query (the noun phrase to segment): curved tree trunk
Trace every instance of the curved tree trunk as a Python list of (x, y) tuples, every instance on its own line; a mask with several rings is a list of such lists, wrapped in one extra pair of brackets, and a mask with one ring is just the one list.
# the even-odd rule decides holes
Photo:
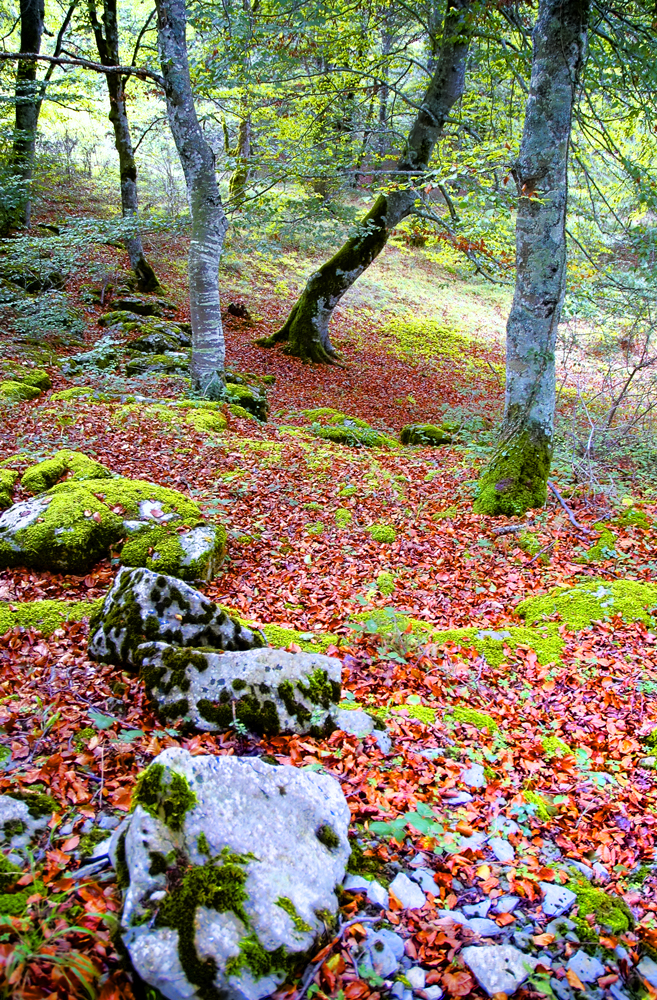
[(285, 353), (301, 357), (305, 361), (331, 363), (338, 357), (330, 342), (329, 325), (332, 314), (340, 299), (383, 249), (391, 232), (413, 210), (417, 195), (412, 185), (426, 169), (436, 143), (440, 137), (450, 111), (463, 92), (467, 57), (472, 26), (471, 0), (449, 0), (443, 26), (443, 43), (438, 64), (423, 99), (421, 108), (410, 130), (405, 149), (398, 163), (392, 181), (405, 186), (388, 194), (380, 195), (357, 229), (336, 254), (311, 276), (283, 327), (273, 335), (260, 341), (264, 347), (286, 340)]
[(505, 411), (500, 443), (480, 481), (475, 510), (489, 514), (519, 514), (545, 503), (553, 445), (555, 397), (555, 341), (565, 291), (567, 184), (568, 154), (573, 104), (586, 48), (589, 0), (540, 0), (538, 17), (533, 34), (532, 69), (521, 148), (515, 174), (519, 192), (516, 232), (516, 288), (507, 326), (507, 347)]
[[(32, 181), (37, 127), (40, 104), (37, 81), (37, 61), (17, 63), (15, 94), (16, 99), (15, 114), (15, 130), (12, 154), (12, 165), (13, 173), (26, 183), (25, 194), (14, 215), (15, 224), (29, 227), (31, 218), (31, 198), (30, 186)], [(39, 53), (44, 23), (44, 0), (20, 0), (20, 51), (24, 53)]]
[(190, 309), (192, 328), (192, 349), (191, 372), (193, 388), (210, 398), (222, 398), (224, 390), (225, 347), (220, 308), (218, 272), (227, 223), (216, 179), (214, 155), (203, 135), (195, 110), (191, 85), (185, 33), (186, 15), (184, 0), (156, 0), (158, 16), (158, 40), (169, 122), (185, 176), (192, 222), (192, 235), (189, 254)]
[[(110, 106), (109, 118), (114, 129), (115, 145), (119, 159), (122, 213), (123, 217), (134, 219), (136, 228), (138, 214), (137, 171), (127, 115), (124, 90), (125, 82), (117, 73), (107, 73), (106, 77)], [(116, 0), (104, 0), (102, 25), (98, 19), (95, 0), (88, 0), (89, 13), (101, 64), (109, 66), (120, 66), (118, 25)], [(149, 292), (159, 288), (157, 277), (152, 267), (146, 259), (139, 230), (135, 228), (134, 232), (124, 240), (131, 266), (137, 278), (139, 290)]]

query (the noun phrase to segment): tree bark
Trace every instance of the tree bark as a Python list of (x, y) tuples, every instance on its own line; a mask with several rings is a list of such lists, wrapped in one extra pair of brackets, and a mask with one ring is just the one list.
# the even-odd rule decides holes
[(156, 0), (158, 16), (158, 40), (169, 122), (185, 176), (192, 222), (192, 233), (189, 255), (190, 308), (192, 329), (192, 349), (191, 374), (193, 387), (209, 398), (222, 398), (224, 391), (225, 347), (220, 308), (218, 272), (227, 222), (216, 179), (214, 155), (203, 135), (195, 110), (190, 77), (186, 40), (186, 13), (184, 0)]
[(231, 206), (240, 209), (244, 203), (249, 172), (249, 163), (251, 155), (251, 118), (246, 99), (242, 99), (240, 111), (242, 115), (240, 122), (234, 154), (236, 158), (236, 163), (229, 182), (229, 197)]
[(463, 92), (467, 57), (472, 27), (471, 0), (449, 0), (443, 24), (443, 41), (439, 59), (392, 179), (401, 188), (380, 195), (357, 229), (334, 256), (312, 275), (283, 327), (270, 337), (259, 341), (264, 346), (271, 346), (282, 341), (287, 341), (284, 351), (305, 361), (331, 363), (338, 359), (329, 337), (329, 323), (334, 310), (341, 298), (384, 248), (391, 232), (413, 210), (417, 197), (414, 186), (426, 169), (436, 143), (440, 137), (450, 111)]
[(532, 71), (519, 157), (514, 173), (519, 192), (516, 229), (516, 281), (514, 297), (507, 324), (506, 392), (504, 420), (499, 444), (480, 481), (474, 510), (489, 514), (519, 514), (545, 503), (553, 445), (555, 397), (555, 351), (556, 335), (565, 292), (567, 185), (568, 157), (573, 106), (586, 49), (590, 0), (540, 0), (538, 16), (533, 33)]
[[(32, 198), (30, 188), (33, 175), (36, 136), (40, 101), (37, 91), (37, 62), (20, 61), (17, 65), (15, 93), (16, 100), (15, 113), (15, 130), (12, 154), (12, 167), (14, 174), (22, 179), (26, 184), (25, 196), (18, 207), (15, 216), (16, 224), (29, 227), (31, 219), (31, 210)], [(20, 52), (39, 54), (44, 22), (44, 0), (20, 0)]]
[[(137, 171), (126, 108), (125, 95), (125, 80), (118, 74), (107, 74), (106, 78), (110, 105), (109, 118), (114, 129), (115, 145), (119, 159), (122, 214), (125, 219), (133, 219), (137, 228), (138, 210)], [(89, 15), (101, 64), (107, 66), (120, 66), (118, 24), (116, 0), (104, 0), (102, 19), (102, 25), (98, 18), (95, 0), (88, 0)], [(139, 290), (146, 292), (155, 291), (160, 287), (156, 274), (146, 258), (139, 230), (135, 228), (134, 232), (124, 240), (132, 269), (136, 275)]]

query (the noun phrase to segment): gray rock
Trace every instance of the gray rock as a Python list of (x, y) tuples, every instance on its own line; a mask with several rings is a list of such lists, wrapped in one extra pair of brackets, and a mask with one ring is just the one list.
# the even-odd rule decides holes
[(367, 893), (368, 900), (371, 904), (379, 906), (387, 910), (389, 903), (389, 894), (386, 888), (374, 879), (370, 884)]
[(490, 824), (490, 831), (491, 835), (499, 837), (507, 837), (511, 834), (519, 833), (520, 828), (514, 820), (502, 815), (497, 815)]
[(575, 868), (582, 874), (590, 881), (594, 878), (594, 873), (593, 868), (581, 862), (574, 860), (569, 860), (569, 866)]
[(350, 874), (344, 879), (343, 887), (345, 891), (358, 892), (362, 892), (367, 893), (371, 884), (369, 880), (359, 876)]
[(642, 978), (654, 988), (657, 989), (657, 964), (654, 960), (647, 956), (644, 956), (636, 967), (637, 971)]
[(438, 895), (439, 891), (437, 884), (434, 878), (434, 872), (430, 869), (420, 867), (411, 872), (411, 878), (419, 884), (425, 893), (430, 893), (435, 896)]
[(469, 919), (469, 926), (473, 931), (482, 937), (493, 937), (502, 935), (508, 933), (506, 929), (499, 926), (491, 919), (483, 917), (473, 917)]
[(607, 988), (613, 1000), (631, 1000), (630, 995), (623, 989), (619, 983), (613, 983)]
[(367, 926), (366, 936), (359, 949), (359, 963), (385, 979), (397, 971), (404, 953), (404, 944), (403, 939), (393, 932), (386, 929), (376, 930)]
[(504, 993), (511, 996), (526, 979), (537, 963), (537, 959), (520, 951), (511, 945), (468, 946), (461, 951), (462, 960), (474, 975), (484, 991), (491, 997), (497, 993)]
[(5, 794), (0, 796), (0, 841), (13, 851), (21, 851), (28, 847), (35, 836), (45, 829), (52, 815), (50, 814), (40, 816), (31, 814), (29, 799), (24, 801)]
[(116, 828), (120, 822), (120, 818), (110, 815), (104, 814), (100, 816), (97, 826), (101, 829), (110, 831)]
[(334, 721), (338, 729), (348, 734), (363, 738), (371, 734), (374, 729), (374, 723), (371, 717), (363, 710), (338, 708), (333, 714)]
[(390, 753), (392, 746), (392, 740), (387, 731), (378, 729), (376, 729), (372, 732), (382, 754), (386, 755)]
[(486, 786), (486, 779), (484, 773), (484, 766), (478, 763), (472, 763), (470, 767), (464, 770), (461, 774), (461, 780), (470, 787), (475, 788), (482, 788)]
[(424, 993), (427, 1000), (441, 1000), (443, 993), (442, 989), (439, 985), (435, 984), (424, 988)]
[(516, 897), (512, 895), (506, 895), (498, 898), (495, 902), (495, 909), (497, 913), (513, 913), (520, 901), (519, 897)]
[(439, 919), (448, 919), (463, 926), (469, 926), (470, 924), (469, 918), (465, 917), (459, 910), (438, 910), (437, 913)]
[(602, 863), (598, 862), (593, 862), (593, 871), (597, 879), (602, 882), (607, 882), (611, 878), (610, 874), (608, 870)]
[(135, 655), (139, 662), (146, 689), (156, 709), (164, 719), (183, 718), (199, 730), (211, 732), (225, 731), (239, 722), (252, 732), (274, 735), (280, 732), (321, 734), (333, 730), (332, 714), (340, 700), (341, 680), (340, 660), (319, 654), (293, 653), (271, 648), (221, 652), (215, 649), (198, 648), (187, 650), (161, 642), (150, 642), (139, 646)]
[(497, 860), (501, 863), (509, 863), (515, 858), (515, 851), (512, 845), (506, 840), (500, 837), (494, 837), (489, 840), (488, 845)]
[(147, 639), (159, 640), (176, 646), (191, 647), (210, 647), (227, 650), (244, 650), (265, 645), (261, 635), (239, 624), (197, 590), (178, 579), (143, 568), (132, 569), (122, 568), (105, 598), (99, 617), (90, 624), (89, 654), (92, 658), (125, 667), (136, 667), (134, 655), (137, 647)]
[(443, 799), (443, 804), (449, 807), (455, 807), (466, 804), (473, 801), (473, 796), (469, 793), (462, 791)]
[(426, 972), (421, 966), (414, 966), (406, 971), (405, 975), (413, 990), (423, 990), (426, 982)]
[(466, 905), (463, 906), (463, 912), (469, 917), (479, 917), (483, 918), (487, 917), (489, 911), (491, 906), (491, 901), (489, 898), (478, 903)]
[(420, 887), (403, 873), (399, 872), (389, 886), (389, 890), (397, 899), (404, 909), (417, 909), (422, 907), (426, 902), (426, 896)]
[[(134, 811), (112, 835), (112, 856), (115, 866), (121, 858), (129, 880), (121, 920), (121, 936), (137, 974), (169, 1000), (194, 1000), (201, 995), (190, 979), (189, 945), (195, 950), (197, 958), (213, 959), (216, 964), (215, 988), (234, 1000), (258, 1000), (273, 993), (287, 973), (274, 958), (272, 971), (264, 976), (243, 945), (246, 938), (272, 955), (281, 947), (285, 955), (306, 953), (324, 928), (319, 911), (337, 912), (336, 886), (342, 882), (349, 853), (348, 832), (351, 813), (338, 783), (329, 776), (286, 766), (271, 766), (259, 759), (228, 756), (194, 756), (177, 747), (160, 753), (147, 772)], [(186, 885), (207, 886), (180, 924), (176, 920), (176, 884), (181, 870), (186, 872)], [(180, 941), (179, 925), (187, 939)]]
[(573, 971), (583, 983), (592, 983), (605, 974), (606, 970), (600, 961), (593, 956), (588, 955), (581, 950), (574, 953), (569, 960), (567, 964), (567, 968)]
[(466, 850), (479, 851), (481, 850), (486, 841), (486, 835), (482, 833), (477, 832), (468, 837), (461, 838), (458, 843), (458, 848), (460, 853)]
[(565, 913), (572, 907), (576, 900), (576, 894), (571, 890), (563, 886), (551, 883), (543, 882), (538, 883), (543, 892), (544, 896), (542, 904), (543, 913), (549, 916), (560, 916)]

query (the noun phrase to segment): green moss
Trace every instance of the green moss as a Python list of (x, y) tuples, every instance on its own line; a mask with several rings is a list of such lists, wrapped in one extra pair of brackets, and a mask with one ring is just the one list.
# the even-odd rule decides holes
[(290, 916), (296, 931), (300, 934), (311, 933), (313, 928), (305, 921), (300, 916), (292, 900), (287, 897), (279, 897), (276, 901), (276, 905), (282, 909)]
[(569, 756), (573, 753), (572, 749), (565, 743), (555, 736), (548, 736), (540, 738), (546, 758), (549, 760), (555, 757)]
[(303, 724), (309, 721), (311, 717), (310, 711), (302, 704), (296, 700), (294, 685), (288, 680), (282, 682), (278, 685), (277, 692), (283, 703), (288, 714), (292, 717), (296, 717), (299, 723)]
[(186, 422), (194, 427), (197, 431), (208, 432), (218, 432), (222, 431), (226, 428), (227, 424), (226, 418), (221, 413), (209, 411), (204, 409), (191, 409), (187, 411)]
[(10, 507), (13, 502), (13, 491), (15, 483), (18, 478), (18, 473), (10, 469), (0, 469), (0, 510)]
[(211, 851), (209, 843), (205, 834), (202, 830), (197, 839), (197, 849), (200, 854), (205, 855), (209, 857), (211, 856)]
[(522, 433), (501, 445), (479, 480), (477, 497), (473, 507), (475, 512), (487, 515), (521, 515), (530, 509), (544, 506), (547, 499), (547, 479), (549, 474), (551, 451), (548, 440), (536, 440), (527, 433)]
[(655, 728), (648, 734), (642, 738), (642, 742), (647, 746), (652, 747), (657, 747), (657, 728)]
[(68, 389), (59, 391), (54, 393), (50, 396), (50, 402), (61, 401), (69, 401), (81, 398), (85, 398), (91, 396), (94, 392), (92, 387), (75, 386)]
[(25, 369), (15, 371), (11, 373), (11, 378), (19, 383), (34, 387), (43, 391), (48, 390), (52, 388), (52, 382), (47, 372), (42, 369)]
[(162, 354), (143, 354), (132, 359), (126, 364), (125, 371), (127, 377), (145, 374), (152, 372), (164, 372), (168, 373), (185, 372), (189, 369), (189, 359), (187, 355), (181, 356)]
[(34, 399), (41, 395), (40, 389), (21, 382), (8, 380), (0, 383), (0, 403), (3, 402), (11, 404)]
[(650, 612), (657, 604), (657, 586), (632, 580), (591, 580), (572, 588), (557, 588), (545, 595), (526, 599), (516, 609), (516, 613), (530, 625), (556, 615), (561, 623), (576, 631), (588, 627), (593, 621), (604, 620), (618, 614), (626, 621), (641, 621), (648, 625), (654, 623)]
[(524, 530), (519, 533), (517, 538), (519, 547), (523, 551), (532, 556), (538, 555), (543, 546), (537, 536), (532, 532)]
[(269, 408), (264, 388), (237, 384), (229, 382), (226, 386), (225, 397), (229, 404), (236, 405), (244, 409), (251, 415), (262, 421), (266, 421)]
[(36, 790), (29, 791), (21, 789), (12, 789), (11, 796), (25, 803), (31, 816), (35, 819), (40, 819), (46, 816), (50, 816), (54, 813), (62, 811), (60, 805), (52, 796)]
[(342, 508), (338, 508), (335, 512), (335, 521), (338, 528), (343, 529), (349, 525), (353, 519), (353, 515), (349, 510)]
[(491, 733), (497, 732), (499, 729), (497, 722), (489, 715), (464, 706), (456, 706), (453, 711), (453, 716), (455, 721), (464, 723), (472, 726), (480, 730), (486, 729)]
[(533, 790), (525, 789), (523, 795), (527, 803), (536, 807), (536, 815), (542, 822), (549, 822), (554, 814), (555, 810), (548, 801), (548, 800)]
[(74, 746), (80, 751), (85, 749), (90, 740), (96, 735), (96, 730), (91, 727), (85, 727), (74, 734), (72, 741)]
[(596, 924), (613, 934), (619, 936), (634, 928), (634, 918), (628, 905), (624, 900), (594, 887), (585, 879), (574, 874), (567, 884), (567, 888), (576, 893), (578, 912), (574, 918), (578, 937), (583, 941), (597, 943), (599, 936), (585, 918), (594, 914)]
[(255, 979), (266, 977), (273, 973), (286, 971), (290, 962), (282, 945), (272, 952), (266, 951), (254, 932), (240, 940), (240, 952), (238, 956), (231, 957), (226, 964), (226, 973), (229, 977), (237, 975), (245, 968), (249, 970)]
[(4, 855), (0, 853), (0, 889), (6, 890), (12, 887), (23, 873), (21, 869), (15, 865)]
[(115, 868), (117, 879), (117, 884), (120, 889), (127, 889), (130, 884), (130, 875), (127, 861), (125, 844), (126, 836), (125, 830), (118, 838), (115, 856)]
[[(261, 691), (257, 694), (252, 691), (235, 700), (226, 697), (225, 701), (220, 698), (219, 702), (202, 699), (198, 701), (197, 708), (202, 717), (224, 730), (231, 728), (236, 721), (242, 724), (248, 731), (261, 735), (275, 736), (280, 732), (280, 722), (275, 703), (270, 699), (265, 697), (266, 692)], [(227, 691), (222, 693), (227, 696)]]
[(83, 834), (80, 839), (78, 850), (82, 858), (91, 856), (97, 844), (107, 840), (110, 835), (108, 831), (95, 828), (87, 834)]
[(576, 561), (580, 563), (592, 563), (616, 558), (617, 554), (615, 549), (616, 537), (605, 524), (596, 524), (595, 527), (600, 533), (599, 539), (582, 554)]
[(174, 831), (178, 831), (182, 829), (186, 813), (196, 805), (197, 799), (186, 778), (175, 771), (166, 769), (164, 765), (154, 762), (140, 775), (132, 797), (132, 809), (139, 805), (151, 815), (159, 819)]
[(327, 824), (323, 824), (316, 832), (316, 836), (320, 843), (330, 851), (337, 850), (340, 846), (340, 839), (333, 828)]
[(431, 626), (427, 623), (397, 612), (391, 608), (386, 608), (374, 608), (352, 615), (351, 621), (368, 626), (370, 631), (376, 630), (380, 635), (390, 635), (399, 632), (406, 632), (410, 629), (410, 633), (419, 637), (424, 637), (428, 642)]
[(615, 519), (614, 523), (620, 527), (638, 527), (643, 530), (647, 530), (652, 526), (652, 522), (648, 515), (644, 511), (639, 508), (630, 507), (626, 511)]
[(526, 646), (536, 652), (538, 661), (543, 665), (560, 662), (564, 642), (555, 630), (521, 627), (523, 626), (511, 626), (497, 630), (485, 630), (474, 627), (433, 632), (432, 641), (440, 646), (450, 642), (465, 647), (475, 648), (491, 666), (499, 666), (505, 659), (505, 644), (510, 650), (520, 646)]
[(373, 525), (365, 529), (370, 535), (373, 540), (380, 543), (391, 544), (396, 540), (397, 536), (395, 529), (389, 525), (381, 523)]
[[(327, 634), (301, 633), (293, 629), (274, 624), (267, 624), (262, 627), (262, 631), (269, 645), (275, 648), (286, 648), (291, 644), (296, 644), (305, 652), (311, 652), (324, 653), (329, 646), (338, 642), (340, 638), (334, 634)], [(253, 623), (243, 622), (248, 626)]]
[(298, 683), (299, 690), (314, 704), (319, 705), (326, 709), (330, 708), (332, 704), (339, 702), (341, 695), (341, 687), (339, 683), (330, 680), (327, 671), (322, 668), (318, 668), (309, 676), (307, 684)]
[[(339, 423), (348, 418), (346, 414), (331, 408), (325, 407), (303, 410), (301, 410), (302, 415), (312, 422), (329, 421), (333, 423)], [(370, 426), (361, 420), (360, 425), (365, 427)]]
[(429, 424), (411, 424), (403, 427), (400, 436), (401, 443), (405, 445), (439, 446), (452, 443), (452, 434), (448, 432), (445, 428)]
[(52, 457), (33, 466), (26, 470), (21, 479), (21, 484), (26, 491), (36, 495), (46, 491), (66, 476), (68, 481), (98, 480), (113, 477), (113, 473), (100, 463), (79, 452), (67, 450), (61, 450)]
[(397, 447), (397, 442), (389, 436), (370, 428), (363, 428), (356, 425), (324, 426), (313, 424), (310, 429), (313, 435), (319, 438), (352, 447), (382, 448), (393, 449)]
[(234, 416), (240, 419), (257, 419), (247, 410), (243, 407), (239, 405), (235, 404), (229, 404), (229, 412)]
[(377, 576), (376, 583), (377, 588), (382, 595), (389, 596), (395, 591), (395, 580), (392, 573), (386, 571), (382, 571)]
[(340, 489), (337, 496), (344, 498), (351, 497), (357, 493), (357, 487), (348, 485), (343, 485)]
[(430, 707), (417, 704), (407, 703), (393, 710), (405, 709), (408, 716), (416, 719), (426, 725), (432, 725), (435, 721), (436, 715), (436, 711)]
[(453, 518), (459, 515), (459, 508), (455, 506), (451, 506), (433, 515), (432, 519), (436, 521)]
[(315, 535), (321, 535), (324, 530), (324, 526), (322, 522), (313, 522), (305, 525), (305, 530), (308, 534)]

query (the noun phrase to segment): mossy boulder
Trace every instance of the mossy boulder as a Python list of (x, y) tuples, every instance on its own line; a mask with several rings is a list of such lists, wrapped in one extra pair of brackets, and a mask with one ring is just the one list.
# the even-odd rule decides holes
[(125, 370), (127, 377), (158, 372), (165, 373), (187, 372), (189, 368), (189, 355), (181, 353), (172, 353), (170, 354), (145, 354), (135, 357), (126, 364)]
[(69, 450), (61, 450), (52, 457), (28, 468), (21, 478), (21, 485), (27, 492), (35, 494), (44, 492), (58, 482), (65, 478), (69, 481), (80, 481), (96, 479), (112, 478), (115, 474), (100, 463), (90, 458), (83, 453)]
[(258, 1000), (274, 993), (293, 966), (299, 966), (338, 910), (336, 888), (343, 880), (349, 852), (348, 831), (350, 811), (337, 780), (287, 765), (275, 766), (260, 759), (229, 756), (192, 756), (188, 751), (172, 747), (158, 756), (139, 779), (129, 818), (112, 838), (111, 856), (125, 890), (120, 926), (121, 941), (139, 978), (163, 996), (203, 1000), (216, 996)]
[(448, 430), (441, 426), (437, 426), (429, 424), (411, 424), (403, 427), (400, 434), (401, 443), (405, 445), (437, 446), (451, 444), (453, 440), (453, 435)]
[(163, 721), (182, 718), (197, 730), (222, 733), (239, 723), (251, 732), (270, 735), (286, 732), (326, 735), (335, 728), (332, 717), (340, 699), (341, 685), (341, 665), (339, 660), (318, 654), (296, 653), (270, 648), (231, 652), (205, 648), (182, 648), (162, 642), (151, 642), (140, 645), (134, 655), (153, 705)]
[(397, 536), (396, 531), (394, 527), (383, 523), (379, 523), (370, 526), (365, 529), (370, 535), (373, 540), (380, 543), (391, 544), (396, 540)]
[(142, 316), (152, 316), (161, 317), (175, 313), (177, 307), (175, 303), (168, 299), (150, 295), (133, 295), (123, 297), (115, 300), (113, 304), (116, 310), (127, 311)]
[[(372, 428), (363, 421), (357, 418), (353, 418), (337, 413), (326, 426), (316, 421), (312, 423), (310, 429), (313, 435), (319, 438), (352, 447), (383, 448), (392, 449), (397, 447), (397, 442), (387, 435)], [(319, 411), (305, 411), (310, 413)]]
[(10, 469), (0, 469), (0, 509), (4, 509), (12, 505), (12, 500), (13, 490), (19, 474), (15, 471)]
[(85, 370), (106, 371), (116, 368), (121, 358), (119, 347), (113, 338), (108, 336), (100, 339), (89, 351), (79, 353), (66, 358), (61, 364), (62, 372), (66, 374), (77, 374)]
[(11, 373), (11, 379), (24, 384), (37, 388), (43, 392), (52, 388), (52, 382), (47, 372), (42, 369), (25, 369), (23, 370), (17, 370)]
[(35, 399), (41, 395), (41, 391), (38, 387), (30, 385), (26, 383), (13, 380), (0, 381), (0, 403), (4, 402), (11, 404)]
[(167, 352), (176, 352), (180, 350), (181, 344), (180, 339), (167, 332), (160, 330), (153, 330), (151, 331), (141, 332), (139, 336), (132, 339), (126, 344), (127, 350), (131, 353), (148, 353), (157, 355), (161, 355)]
[(91, 658), (125, 667), (135, 667), (134, 651), (145, 641), (157, 640), (184, 647), (211, 647), (224, 650), (243, 650), (265, 646), (265, 641), (259, 633), (233, 618), (198, 591), (176, 578), (143, 568), (131, 569), (124, 568), (119, 573), (104, 600), (96, 604), (94, 616), (90, 619), (88, 652)]
[(227, 382), (225, 392), (226, 401), (230, 404), (240, 406), (261, 421), (266, 421), (269, 410), (269, 405), (264, 387), (260, 387), (252, 385)]
[[(29, 847), (32, 840), (40, 833), (44, 831), (53, 812), (53, 807), (45, 810), (37, 808), (30, 809), (29, 796), (26, 801), (22, 797), (7, 795), (0, 795), (0, 843), (4, 848), (9, 847), (13, 852), (24, 850)], [(33, 805), (37, 805), (38, 796), (34, 796), (34, 801)], [(53, 800), (49, 800), (53, 806), (57, 805)]]
[(221, 526), (203, 524), (198, 505), (177, 491), (142, 481), (117, 477), (105, 479), (66, 480), (30, 500), (15, 504), (0, 516), (0, 566), (19, 566), (61, 572), (84, 573), (124, 538), (128, 538), (120, 552), (124, 565), (153, 567), (188, 580), (211, 575), (225, 549), (225, 531)]

